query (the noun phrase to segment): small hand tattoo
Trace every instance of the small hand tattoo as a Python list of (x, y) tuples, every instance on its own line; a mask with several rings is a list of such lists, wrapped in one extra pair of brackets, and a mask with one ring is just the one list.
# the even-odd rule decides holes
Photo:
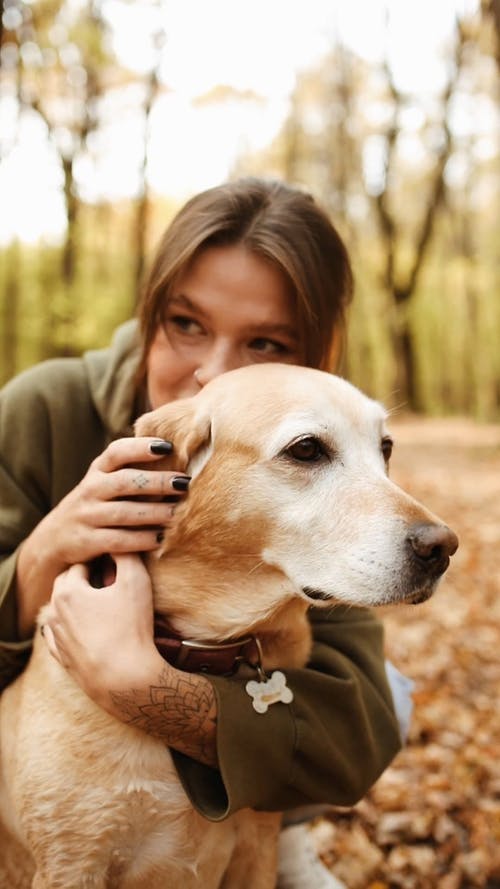
[(143, 473), (139, 473), (133, 480), (134, 485), (138, 488), (142, 489), (148, 486), (149, 482), (148, 478)]

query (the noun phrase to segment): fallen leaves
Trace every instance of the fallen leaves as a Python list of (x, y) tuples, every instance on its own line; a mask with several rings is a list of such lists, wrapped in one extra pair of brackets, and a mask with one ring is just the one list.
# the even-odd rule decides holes
[(391, 474), (394, 479), (449, 524), (459, 535), (461, 545), (436, 596), (424, 605), (399, 608), (384, 612), (388, 658), (415, 682), (414, 709), (408, 743), (365, 799), (350, 811), (340, 810), (318, 819), (312, 828), (314, 841), (326, 865), (352, 889), (500, 889), (500, 722), (498, 711), (500, 689), (500, 428), (456, 420), (451, 421), (407, 418), (391, 424), (397, 444)]

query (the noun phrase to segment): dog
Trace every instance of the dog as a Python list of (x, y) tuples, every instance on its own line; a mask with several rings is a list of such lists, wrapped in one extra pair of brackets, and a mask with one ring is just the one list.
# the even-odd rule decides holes
[[(288, 706), (290, 694), (283, 671), (306, 664), (312, 644), (307, 608), (338, 603), (366, 606), (422, 602), (432, 594), (458, 544), (454, 532), (391, 481), (387, 471), (392, 442), (385, 429), (386, 411), (346, 381), (318, 370), (271, 363), (238, 369), (214, 379), (196, 397), (175, 401), (141, 417), (135, 433), (173, 440), (174, 452), (162, 462), (163, 468), (185, 471), (192, 476), (189, 496), (179, 504), (160, 549), (146, 559), (153, 583), (155, 612), (164, 617), (180, 638), (202, 646), (247, 639), (258, 648), (255, 677), (247, 683), (249, 702), (262, 715), (268, 706)], [(42, 609), (31, 661), (23, 674), (2, 694), (0, 714), (1, 750), (0, 810), (5, 838), (0, 856), (0, 886), (18, 889), (84, 889), (196, 889), (272, 889), (276, 878), (276, 844), (281, 816), (244, 810), (216, 824), (201, 817), (186, 798), (165, 744), (104, 712), (85, 695), (49, 653), (40, 632)]]

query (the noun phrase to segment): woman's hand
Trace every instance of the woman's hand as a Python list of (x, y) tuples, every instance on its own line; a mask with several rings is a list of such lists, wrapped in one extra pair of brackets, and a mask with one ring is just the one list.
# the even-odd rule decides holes
[(21, 636), (30, 635), (38, 609), (49, 599), (55, 578), (71, 564), (88, 562), (102, 553), (123, 553), (152, 551), (160, 544), (164, 528), (170, 523), (176, 504), (164, 501), (166, 497), (178, 499), (186, 493), (190, 479), (181, 473), (155, 469), (155, 465), (171, 451), (169, 443), (152, 438), (122, 438), (113, 442), (92, 463), (83, 479), (37, 526), (21, 546), (17, 567), (18, 621)]
[(113, 555), (117, 574), (109, 586), (97, 589), (90, 585), (88, 568), (81, 564), (73, 566), (58, 577), (55, 583), (48, 614), (44, 618), (44, 637), (50, 652), (71, 675), (89, 697), (115, 717), (161, 739), (166, 744), (207, 765), (216, 766), (216, 703), (213, 687), (205, 677), (178, 671), (165, 661), (155, 647), (153, 637), (153, 608), (150, 578), (139, 555)]
[(74, 564), (55, 580), (48, 615), (44, 619), (44, 635), (50, 652), (73, 677), (86, 693), (102, 706), (109, 709), (106, 689), (118, 689), (138, 683), (154, 669), (162, 666), (163, 661), (154, 644), (152, 590), (149, 576), (141, 558), (135, 554), (117, 554), (112, 556), (116, 573), (110, 584), (99, 589), (90, 585), (88, 565)]
[[(58, 562), (60, 570), (77, 562), (86, 562), (103, 553), (139, 552), (153, 550), (158, 544), (157, 536), (170, 521), (175, 505), (163, 501), (166, 496), (179, 498), (187, 489), (187, 483), (183, 491), (171, 483), (183, 475), (175, 472), (156, 470), (154, 464), (165, 457), (165, 450), (159, 454), (151, 452), (151, 446), (158, 448), (158, 440), (147, 438), (124, 438), (112, 442), (105, 451), (93, 461), (83, 479), (40, 523), (33, 533), (40, 539), (42, 534), (49, 540), (52, 559)], [(141, 468), (131, 468), (135, 464), (141, 464)], [(145, 464), (151, 464), (151, 469), (145, 468)]]

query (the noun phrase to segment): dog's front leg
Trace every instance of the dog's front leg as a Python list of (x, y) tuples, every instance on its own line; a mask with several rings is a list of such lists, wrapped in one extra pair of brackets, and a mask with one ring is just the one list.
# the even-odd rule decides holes
[(280, 813), (259, 813), (248, 810), (243, 810), (235, 816), (237, 829), (237, 838), (234, 852), (219, 889), (239, 889), (243, 886), (247, 889), (275, 889), (277, 874), (277, 856), (278, 840), (282, 817)]

